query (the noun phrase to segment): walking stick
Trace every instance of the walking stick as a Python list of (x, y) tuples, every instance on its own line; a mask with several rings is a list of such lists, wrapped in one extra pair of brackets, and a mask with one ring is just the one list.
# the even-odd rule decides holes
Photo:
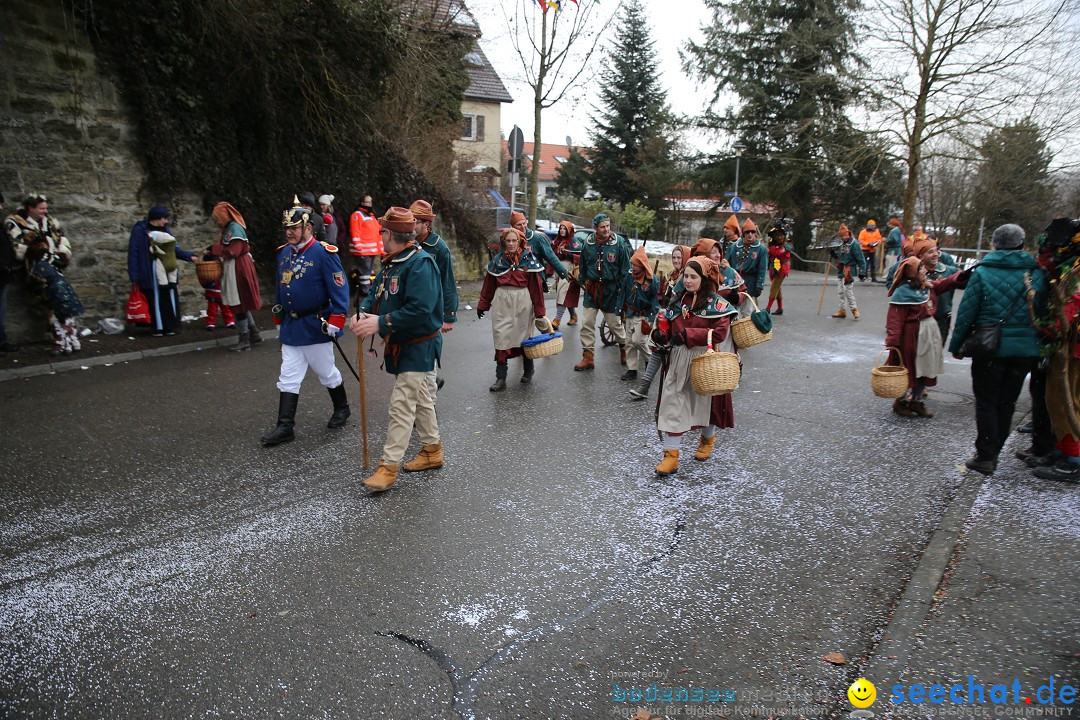
[[(363, 468), (365, 472), (368, 468), (370, 463), (368, 440), (366, 405), (366, 389), (364, 365), (363, 342), (363, 338), (357, 336), (357, 362), (360, 392), (360, 406), (362, 437), (363, 459)], [(360, 315), (360, 288), (357, 289), (357, 319)]]
[(820, 315), (822, 311), (825, 294), (829, 275), (831, 268), (831, 261), (827, 261), (825, 270), (822, 290), (817, 314)]

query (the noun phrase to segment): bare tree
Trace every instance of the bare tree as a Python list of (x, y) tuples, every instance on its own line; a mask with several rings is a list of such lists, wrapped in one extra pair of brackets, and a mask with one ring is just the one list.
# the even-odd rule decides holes
[[(927, 149), (948, 138), (963, 140), (970, 126), (995, 127), (1010, 119), (1030, 113), (1028, 97), (1039, 92), (1034, 78), (1049, 77), (1049, 55), (1041, 51), (1058, 28), (1064, 31), (1069, 22), (1066, 7), (1071, 0), (877, 0), (872, 7), (881, 24), (881, 48), (874, 53), (876, 70), (871, 79), (882, 100), (881, 117), (908, 171), (903, 203), (903, 226), (909, 233), (915, 216), (922, 166)], [(1061, 74), (1061, 64), (1054, 71)]]
[(529, 180), (529, 207), (528, 218), (531, 226), (535, 221), (538, 201), (539, 152), (541, 143), (541, 115), (543, 110), (557, 104), (581, 79), (599, 45), (598, 36), (610, 19), (597, 18), (599, 3), (594, 0), (582, 0), (572, 3), (568, 0), (561, 0), (562, 9), (546, 6), (542, 11), (537, 0), (515, 0), (513, 18), (506, 18), (512, 29), (510, 40), (522, 65), (525, 81), (533, 91), (534, 132), (533, 139), (534, 161), (530, 163)]

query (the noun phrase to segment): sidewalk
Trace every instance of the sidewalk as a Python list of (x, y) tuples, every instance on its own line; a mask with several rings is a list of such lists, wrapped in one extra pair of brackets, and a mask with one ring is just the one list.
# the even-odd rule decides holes
[[(236, 344), (237, 332), (219, 325), (214, 331), (206, 331), (204, 316), (183, 323), (181, 331), (174, 336), (152, 337), (149, 328), (127, 327), (123, 333), (110, 335), (99, 332), (96, 323), (83, 323), (94, 333), (80, 337), (83, 349), (70, 355), (53, 358), (49, 353), (53, 346), (45, 341), (23, 345), (15, 352), (10, 352), (0, 359), (0, 382), (156, 357), (221, 348)], [(466, 305), (475, 306), (481, 283), (478, 279), (459, 282), (459, 314), (474, 312), (466, 309)], [(267, 303), (253, 314), (264, 340), (277, 339), (277, 333), (270, 310), (271, 304)]]

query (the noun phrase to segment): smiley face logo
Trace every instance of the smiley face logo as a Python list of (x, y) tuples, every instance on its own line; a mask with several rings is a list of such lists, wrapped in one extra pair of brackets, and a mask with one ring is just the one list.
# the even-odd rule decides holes
[(864, 678), (858, 678), (849, 688), (847, 694), (852, 705), (858, 708), (866, 708), (873, 704), (876, 699), (876, 689), (874, 685)]

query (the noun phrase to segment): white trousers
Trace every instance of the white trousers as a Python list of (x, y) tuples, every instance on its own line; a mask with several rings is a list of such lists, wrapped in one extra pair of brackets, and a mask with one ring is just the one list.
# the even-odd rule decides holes
[(282, 362), (277, 388), (282, 392), (298, 394), (309, 366), (317, 375), (323, 387), (332, 388), (342, 384), (342, 376), (336, 367), (332, 342), (301, 346), (282, 345)]

